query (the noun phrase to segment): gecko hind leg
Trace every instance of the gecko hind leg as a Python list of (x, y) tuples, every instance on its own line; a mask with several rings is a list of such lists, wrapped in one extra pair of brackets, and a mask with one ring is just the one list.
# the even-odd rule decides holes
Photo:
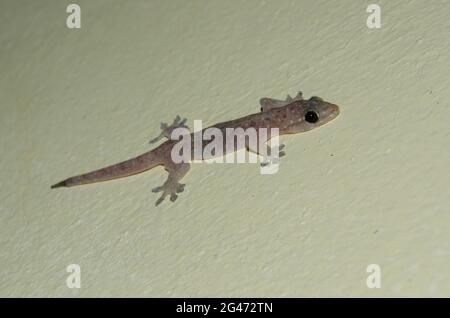
[(188, 171), (190, 167), (190, 163), (182, 163), (178, 164), (172, 164), (165, 168), (169, 173), (168, 177), (162, 186), (156, 187), (151, 191), (155, 193), (162, 192), (161, 197), (156, 201), (155, 206), (157, 206), (164, 201), (164, 199), (168, 196), (170, 197), (170, 201), (174, 202), (177, 198), (179, 193), (184, 191), (185, 184), (179, 183), (179, 182), (184, 176)]
[(160, 135), (153, 139), (148, 142), (151, 144), (155, 143), (165, 137), (168, 139), (170, 139), (172, 132), (177, 128), (184, 128), (188, 129), (188, 128), (185, 124), (187, 120), (186, 118), (182, 119), (178, 114), (171, 125), (169, 125), (166, 123), (161, 123), (160, 127), (161, 131)]

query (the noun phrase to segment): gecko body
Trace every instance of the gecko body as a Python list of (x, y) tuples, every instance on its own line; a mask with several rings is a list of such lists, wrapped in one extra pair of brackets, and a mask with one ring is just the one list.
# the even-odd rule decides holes
[[(195, 133), (202, 133), (209, 128), (218, 128), (225, 137), (227, 129), (241, 128), (245, 130), (249, 128), (268, 128), (278, 128), (279, 135), (300, 133), (311, 130), (331, 121), (339, 115), (339, 107), (314, 96), (307, 100), (303, 99), (300, 91), (294, 99), (288, 95), (285, 101), (268, 98), (260, 99), (261, 112), (253, 114), (229, 121), (216, 124), (190, 135), (193, 143)], [(182, 120), (178, 115), (171, 125), (161, 124), (162, 133), (149, 142), (154, 143), (164, 138), (169, 139), (150, 151), (125, 161), (94, 171), (68, 178), (50, 187), (52, 188), (67, 187), (109, 180), (133, 175), (162, 165), (168, 173), (168, 177), (162, 186), (154, 188), (152, 192), (162, 192), (161, 197), (155, 202), (158, 206), (168, 195), (172, 202), (176, 200), (179, 193), (184, 191), (184, 185), (179, 182), (186, 174), (190, 167), (189, 162), (174, 163), (171, 155), (173, 147), (179, 141), (170, 139), (172, 132), (178, 128), (188, 128), (185, 124), (186, 119)], [(244, 147), (249, 151), (260, 154), (262, 149), (254, 148), (247, 142), (239, 147)], [(240, 150), (237, 144), (234, 149), (228, 149), (224, 147), (223, 155), (231, 151)], [(271, 138), (270, 133), (263, 142), (267, 141)], [(280, 157), (284, 155), (284, 152), (280, 152)], [(206, 146), (205, 140), (202, 147)]]

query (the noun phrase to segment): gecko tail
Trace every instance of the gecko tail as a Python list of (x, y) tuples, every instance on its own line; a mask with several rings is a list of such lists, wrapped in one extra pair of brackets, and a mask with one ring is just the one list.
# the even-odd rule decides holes
[(159, 153), (158, 148), (134, 158), (100, 169), (83, 174), (71, 177), (51, 186), (51, 189), (63, 187), (68, 187), (104, 181), (128, 176), (145, 171), (162, 164), (162, 157)]
[(64, 181), (62, 181), (51, 186), (51, 189), (62, 187), (67, 187), (67, 184), (65, 179)]

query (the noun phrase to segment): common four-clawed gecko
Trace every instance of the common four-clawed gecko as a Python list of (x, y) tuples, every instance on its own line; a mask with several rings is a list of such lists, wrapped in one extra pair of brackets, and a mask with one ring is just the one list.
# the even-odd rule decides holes
[[(300, 91), (294, 99), (288, 95), (285, 101), (268, 98), (260, 99), (261, 112), (253, 114), (237, 119), (216, 124), (201, 131), (211, 128), (218, 128), (224, 135), (227, 128), (241, 128), (245, 130), (249, 128), (265, 128), (269, 129), (274, 128), (279, 128), (279, 135), (300, 133), (313, 129), (331, 121), (339, 115), (339, 106), (323, 101), (321, 98), (314, 96), (307, 100), (302, 98), (302, 93)], [(52, 188), (67, 187), (109, 180), (136, 174), (153, 168), (162, 164), (168, 173), (168, 177), (162, 186), (154, 188), (152, 192), (162, 192), (161, 197), (155, 202), (157, 207), (168, 195), (173, 203), (177, 198), (177, 193), (183, 192), (185, 186), (179, 182), (189, 170), (190, 166), (189, 162), (174, 163), (171, 156), (172, 148), (179, 141), (170, 139), (174, 129), (182, 127), (187, 128), (185, 124), (186, 120), (177, 116), (172, 125), (161, 124), (161, 134), (149, 143), (154, 143), (165, 137), (169, 139), (149, 152), (123, 162), (84, 174), (68, 178), (50, 187)], [(260, 155), (260, 150), (251, 147), (246, 141), (241, 147)], [(271, 137), (269, 133), (264, 142), (268, 141)], [(231, 152), (239, 150), (238, 144)], [(192, 132), (190, 140), (195, 140)], [(283, 156), (285, 152), (280, 152), (279, 157)], [(223, 156), (228, 150), (224, 148)]]

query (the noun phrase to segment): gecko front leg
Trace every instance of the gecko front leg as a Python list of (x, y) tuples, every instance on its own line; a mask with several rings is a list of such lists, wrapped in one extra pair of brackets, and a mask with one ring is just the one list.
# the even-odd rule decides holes
[(285, 100), (280, 100), (269, 98), (262, 98), (260, 99), (261, 111), (264, 112), (270, 111), (271, 109), (276, 108), (283, 107), (292, 103), (296, 101), (300, 101), (303, 100), (302, 93), (303, 92), (298, 92), (298, 94), (293, 98), (289, 95), (288, 94)]
[[(263, 154), (259, 151), (258, 147), (252, 147), (252, 145), (247, 145), (246, 149), (250, 152), (254, 153), (263, 158), (260, 164), (262, 167), (266, 166), (270, 164), (272, 157), (273, 159), (272, 154), (276, 148), (277, 147), (269, 147), (266, 143), (262, 146), (267, 148), (265, 154)], [(280, 144), (278, 147), (278, 154), (277, 158), (279, 158), (285, 156), (285, 152), (281, 150), (286, 146), (284, 144)]]
[(161, 197), (156, 201), (155, 206), (157, 206), (162, 202), (163, 202), (166, 196), (170, 195), (170, 201), (174, 202), (178, 197), (177, 193), (183, 192), (185, 184), (178, 183), (186, 174), (189, 171), (190, 165), (189, 163), (182, 163), (176, 164), (171, 162), (164, 164), (166, 170), (169, 174), (167, 179), (162, 186), (157, 187), (151, 190), (155, 193), (159, 192), (163, 192), (162, 193)]
[(182, 119), (178, 114), (171, 125), (169, 125), (166, 123), (161, 123), (160, 127), (162, 131), (161, 131), (160, 135), (153, 139), (148, 142), (151, 144), (155, 143), (165, 137), (168, 139), (170, 139), (172, 132), (177, 128), (188, 128), (185, 124), (187, 120), (186, 118)]

